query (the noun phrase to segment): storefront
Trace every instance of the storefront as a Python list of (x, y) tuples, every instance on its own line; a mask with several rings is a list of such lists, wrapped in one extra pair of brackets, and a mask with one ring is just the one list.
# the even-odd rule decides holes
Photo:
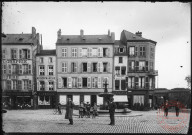
[(57, 104), (57, 92), (55, 91), (45, 91), (47, 92), (43, 91), (37, 91), (38, 99), (38, 108), (41, 109), (46, 109), (55, 108)]

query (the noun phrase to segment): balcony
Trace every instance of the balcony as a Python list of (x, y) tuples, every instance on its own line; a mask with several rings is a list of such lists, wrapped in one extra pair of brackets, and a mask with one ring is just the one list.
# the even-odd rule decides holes
[(158, 70), (150, 70), (149, 72), (149, 76), (158, 76)]

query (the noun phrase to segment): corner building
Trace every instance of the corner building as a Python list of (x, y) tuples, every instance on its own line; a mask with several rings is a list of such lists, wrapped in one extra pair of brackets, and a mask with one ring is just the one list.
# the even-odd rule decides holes
[(108, 91), (112, 93), (112, 89), (113, 83), (112, 85), (113, 69), (113, 47), (115, 38), (115, 34), (108, 31), (108, 34), (104, 35), (85, 35), (83, 30), (80, 31), (80, 35), (61, 35), (61, 30), (59, 30), (57, 34), (56, 50), (57, 58), (57, 78), (58, 82), (57, 87), (58, 99), (61, 104), (66, 104), (67, 97), (71, 97), (75, 105), (79, 105), (81, 101), (82, 102), (89, 102), (92, 106), (95, 102), (99, 105), (103, 104), (103, 98), (98, 96), (98, 93), (104, 92), (104, 84), (106, 80), (108, 84)]

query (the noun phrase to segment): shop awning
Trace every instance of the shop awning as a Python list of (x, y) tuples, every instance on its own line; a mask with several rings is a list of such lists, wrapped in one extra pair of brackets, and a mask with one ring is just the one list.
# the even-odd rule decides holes
[(113, 99), (114, 97), (114, 102), (128, 102), (127, 95), (114, 95), (114, 96)]

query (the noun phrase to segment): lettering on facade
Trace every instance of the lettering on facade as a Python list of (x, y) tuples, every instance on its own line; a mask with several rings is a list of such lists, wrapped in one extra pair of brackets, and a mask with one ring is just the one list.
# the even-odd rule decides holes
[(37, 77), (37, 79), (55, 79), (55, 77)]
[(23, 59), (17, 59), (15, 60), (9, 59), (5, 60), (2, 60), (2, 63), (9, 63), (13, 64), (20, 63), (27, 63), (27, 60)]

